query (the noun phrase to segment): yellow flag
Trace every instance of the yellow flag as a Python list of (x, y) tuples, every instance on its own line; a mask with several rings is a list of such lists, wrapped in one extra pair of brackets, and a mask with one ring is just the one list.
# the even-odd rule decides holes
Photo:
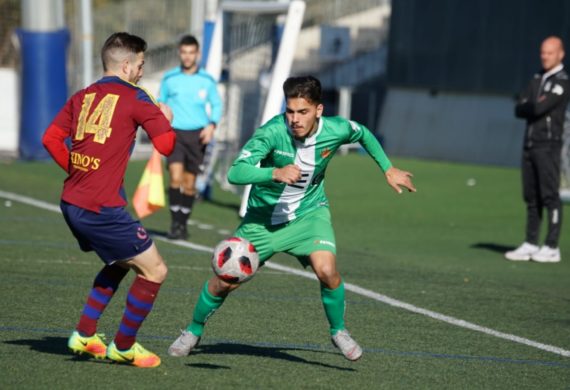
[(154, 147), (151, 156), (146, 166), (141, 179), (133, 197), (133, 206), (137, 215), (141, 219), (151, 214), (157, 210), (165, 206), (165, 199), (163, 182), (162, 163), (161, 157), (158, 151)]

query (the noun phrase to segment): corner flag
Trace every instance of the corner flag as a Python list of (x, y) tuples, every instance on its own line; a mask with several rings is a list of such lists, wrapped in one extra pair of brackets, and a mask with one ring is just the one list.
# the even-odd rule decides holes
[(133, 197), (133, 206), (137, 215), (141, 219), (151, 214), (157, 210), (165, 206), (165, 202), (161, 156), (157, 150), (153, 148), (151, 156), (146, 166), (141, 179)]

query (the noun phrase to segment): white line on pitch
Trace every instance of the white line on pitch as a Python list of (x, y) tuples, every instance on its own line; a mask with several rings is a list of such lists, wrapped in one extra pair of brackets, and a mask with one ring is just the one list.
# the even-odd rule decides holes
[[(541, 343), (511, 334), (498, 331), (463, 320), (412, 305), (358, 286), (350, 283), (345, 283), (345, 289), (352, 292), (386, 304), (419, 314), (454, 325), (503, 339), (529, 346), (566, 357), (570, 357), (570, 351), (562, 348)], [(61, 212), (58, 206), (39, 200), (13, 193), (0, 190), (0, 197), (29, 205), (51, 211)], [(316, 280), (316, 276), (312, 273), (267, 261), (264, 266), (272, 269), (292, 274), (306, 278)], [(153, 238), (176, 245), (210, 253), (214, 249), (210, 247), (180, 240), (169, 240), (159, 236)]]

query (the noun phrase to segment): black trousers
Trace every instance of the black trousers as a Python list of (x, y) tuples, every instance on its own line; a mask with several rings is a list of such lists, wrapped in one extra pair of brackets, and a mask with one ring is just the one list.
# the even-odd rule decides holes
[(545, 244), (552, 248), (558, 247), (558, 242), (561, 229), (562, 217), (562, 206), (559, 193), (560, 179), (561, 146), (542, 146), (524, 150), (522, 168), (523, 196), (527, 206), (526, 242), (538, 245), (540, 229), (543, 213), (543, 209), (547, 209), (548, 229)]

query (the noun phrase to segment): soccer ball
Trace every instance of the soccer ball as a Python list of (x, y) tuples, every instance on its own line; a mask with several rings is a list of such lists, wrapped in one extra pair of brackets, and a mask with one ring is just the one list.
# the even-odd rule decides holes
[(216, 247), (212, 259), (212, 267), (214, 272), (220, 279), (233, 284), (246, 282), (253, 277), (259, 266), (259, 256), (254, 247), (248, 240), (236, 237), (232, 237), (221, 241)]

